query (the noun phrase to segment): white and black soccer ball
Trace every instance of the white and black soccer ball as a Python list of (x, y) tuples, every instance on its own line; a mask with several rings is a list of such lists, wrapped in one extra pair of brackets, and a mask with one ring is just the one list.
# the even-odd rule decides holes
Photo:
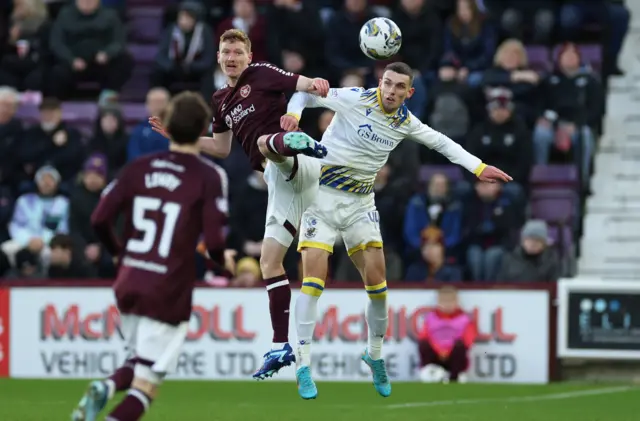
[(400, 30), (396, 23), (390, 19), (381, 17), (377, 17), (370, 20), (365, 23), (360, 30), (359, 39), (360, 47), (364, 54), (370, 58), (376, 60), (382, 60), (387, 59), (398, 53), (401, 47), (402, 42), (402, 38)]

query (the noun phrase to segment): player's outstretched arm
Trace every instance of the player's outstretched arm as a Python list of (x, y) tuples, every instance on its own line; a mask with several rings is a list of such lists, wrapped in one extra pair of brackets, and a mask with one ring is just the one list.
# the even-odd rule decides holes
[(232, 132), (230, 131), (219, 133), (214, 133), (212, 137), (199, 137), (198, 146), (201, 152), (216, 158), (223, 159), (228, 157), (231, 151), (232, 143)]
[(480, 180), (488, 182), (495, 182), (499, 181), (506, 182), (513, 181), (512, 177), (495, 167), (486, 165), (478, 158), (464, 149), (463, 147), (448, 137), (425, 124), (421, 122), (413, 116), (411, 117), (416, 120), (411, 124), (415, 127), (409, 136), (409, 138), (439, 152), (453, 163), (460, 165), (476, 175)]
[(296, 85), (296, 91), (300, 92), (304, 92), (316, 95), (323, 97), (326, 97), (329, 91), (329, 83), (327, 80), (320, 78), (313, 78), (313, 79), (300, 75), (298, 78)]
[[(232, 135), (232, 131), (227, 131), (220, 133), (214, 133), (213, 137), (201, 137), (199, 140), (198, 145), (201, 151), (216, 158), (225, 159), (230, 153), (231, 149)], [(157, 117), (150, 117), (148, 122), (152, 125), (152, 130), (160, 134), (170, 140), (170, 135), (166, 132), (161, 120)]]

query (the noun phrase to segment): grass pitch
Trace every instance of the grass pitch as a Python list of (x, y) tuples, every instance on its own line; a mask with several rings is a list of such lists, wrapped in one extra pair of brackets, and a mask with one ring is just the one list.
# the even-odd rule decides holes
[[(303, 401), (297, 394), (295, 382), (193, 382), (171, 381), (164, 384), (144, 421), (343, 421), (588, 421), (638, 421), (640, 416), (640, 388), (622, 385), (555, 384), (546, 386), (491, 385), (469, 384), (429, 385), (413, 383), (394, 383), (392, 396), (386, 399), (378, 396), (370, 383), (318, 383), (319, 397), (312, 401)], [(45, 380), (18, 380), (0, 379), (0, 421), (49, 421), (68, 420), (71, 412), (87, 385), (87, 381)], [(112, 403), (119, 401), (119, 394)]]

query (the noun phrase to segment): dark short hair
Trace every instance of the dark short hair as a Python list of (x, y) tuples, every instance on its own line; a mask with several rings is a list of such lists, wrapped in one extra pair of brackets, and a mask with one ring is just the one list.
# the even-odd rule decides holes
[(407, 75), (410, 79), (410, 85), (413, 85), (414, 73), (411, 67), (407, 64), (403, 62), (394, 62), (389, 64), (384, 68), (384, 72), (388, 71), (392, 71), (399, 74)]
[(165, 118), (165, 126), (167, 131), (171, 137), (172, 142), (178, 144), (195, 144), (207, 129), (211, 116), (210, 109), (200, 94), (186, 91), (179, 94), (172, 99), (168, 106)]
[(57, 248), (61, 248), (67, 250), (72, 250), (74, 245), (72, 237), (68, 235), (64, 234), (55, 234), (50, 241), (49, 245), (51, 249)]
[(61, 104), (59, 100), (56, 98), (50, 97), (46, 97), (48, 98), (43, 98), (43, 99), (39, 107), (40, 112), (41, 111), (46, 110), (57, 110), (61, 108)]

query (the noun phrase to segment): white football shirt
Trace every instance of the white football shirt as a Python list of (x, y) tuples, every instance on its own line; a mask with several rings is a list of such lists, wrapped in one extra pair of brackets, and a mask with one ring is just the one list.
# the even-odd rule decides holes
[(474, 173), (482, 164), (481, 160), (468, 152), (458, 144), (446, 136), (423, 123), (408, 110), (404, 103), (395, 113), (387, 114), (382, 107), (379, 89), (356, 88), (331, 88), (326, 98), (299, 92), (294, 94), (288, 105), (288, 113), (299, 116), (305, 107), (325, 107), (335, 112), (333, 119), (322, 138), (322, 144), (327, 147), (328, 153), (321, 161), (323, 165), (320, 184), (346, 191), (365, 194), (372, 192), (376, 174), (386, 163), (391, 152), (405, 139), (413, 140), (439, 152), (453, 162)]

